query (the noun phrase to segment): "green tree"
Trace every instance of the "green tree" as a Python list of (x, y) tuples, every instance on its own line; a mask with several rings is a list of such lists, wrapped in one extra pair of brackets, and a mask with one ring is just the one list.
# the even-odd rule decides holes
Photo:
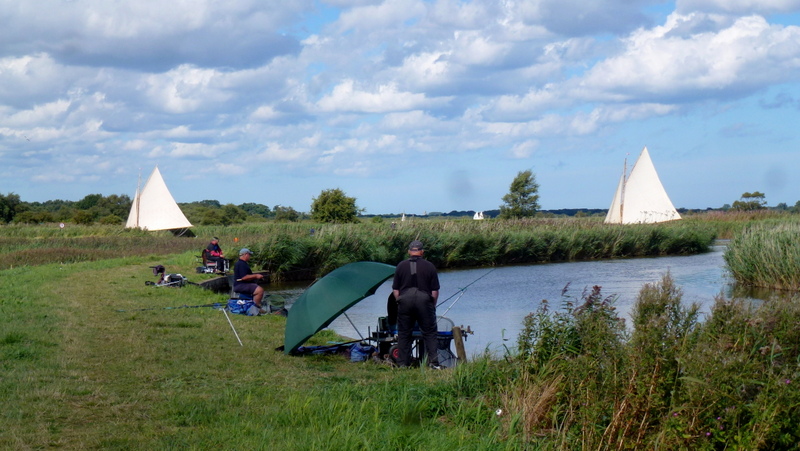
[(17, 214), (14, 218), (15, 223), (33, 224), (50, 223), (55, 222), (55, 218), (51, 212), (45, 211), (33, 211), (29, 210)]
[(13, 193), (5, 195), (0, 194), (0, 221), (7, 223), (12, 221), (17, 213), (21, 206), (21, 202), (19, 196)]
[(340, 189), (336, 188), (322, 191), (318, 197), (313, 199), (311, 207), (311, 216), (313, 220), (326, 223), (348, 223), (357, 222), (357, 216), (359, 212), (355, 197), (349, 197)]
[(528, 170), (519, 172), (510, 185), (510, 191), (502, 199), (504, 204), (500, 206), (500, 213), (499, 217), (503, 219), (514, 219), (528, 217), (532, 217), (540, 207), (538, 203), (539, 197), (538, 192), (539, 186), (531, 170)]
[(287, 207), (279, 205), (277, 205), (272, 209), (275, 214), (275, 220), (279, 221), (283, 221), (296, 222), (299, 218), (299, 213), (291, 207)]
[(87, 210), (97, 205), (102, 200), (103, 196), (100, 194), (91, 194), (86, 196), (82, 199), (74, 203), (75, 208), (82, 210)]
[(238, 206), (238, 207), (246, 212), (250, 215), (260, 216), (268, 219), (271, 215), (271, 211), (269, 207), (265, 205), (261, 204), (253, 203), (244, 203)]
[(742, 211), (749, 211), (758, 210), (766, 208), (765, 194), (757, 191), (752, 193), (748, 192), (743, 193), (740, 200), (734, 201), (732, 207), (733, 210)]
[(89, 225), (93, 223), (95, 219), (93, 215), (89, 211), (85, 210), (76, 210), (72, 217), (72, 221), (76, 223), (82, 225)]
[(203, 225), (229, 225), (225, 223), (227, 220), (222, 213), (221, 209), (215, 209), (207, 208), (202, 211), (201, 215), (200, 224)]
[(123, 223), (123, 219), (117, 215), (111, 214), (110, 215), (104, 216), (100, 218), (98, 222), (101, 224), (108, 225), (118, 225)]
[(113, 215), (122, 218), (127, 216), (131, 208), (132, 201), (128, 195), (119, 195), (114, 194), (101, 198), (96, 205), (101, 211), (101, 216), (106, 216)]
[(225, 220), (225, 225), (238, 224), (244, 223), (247, 217), (247, 212), (232, 204), (227, 204), (220, 209)]

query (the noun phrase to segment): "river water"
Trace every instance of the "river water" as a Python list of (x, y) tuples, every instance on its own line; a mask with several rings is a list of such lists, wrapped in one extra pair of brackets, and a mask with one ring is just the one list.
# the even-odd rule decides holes
[[(682, 291), (684, 303), (697, 302), (704, 314), (709, 311), (716, 295), (730, 296), (732, 285), (723, 261), (724, 245), (714, 245), (710, 252), (691, 256), (682, 256), (526, 265), (441, 271), (440, 275), (441, 291), (437, 313), (451, 319), (455, 325), (468, 326), (474, 331), (466, 340), (467, 353), (471, 356), (488, 350), (496, 354), (515, 346), (525, 316), (537, 309), (542, 300), (547, 299), (552, 310), (559, 309), (567, 299), (562, 298), (562, 290), (569, 285), (566, 296), (574, 301), (595, 285), (601, 286), (603, 296), (616, 295), (615, 306), (620, 315), (630, 325), (630, 314), (638, 293), (644, 284), (658, 282), (668, 271)], [(368, 331), (376, 330), (378, 316), (386, 316), (386, 302), (391, 290), (391, 278), (376, 290), (376, 294), (361, 301), (333, 322), (330, 327), (338, 333), (350, 337), (368, 336)], [(283, 292), (287, 298), (296, 297), (303, 289), (296, 287)]]

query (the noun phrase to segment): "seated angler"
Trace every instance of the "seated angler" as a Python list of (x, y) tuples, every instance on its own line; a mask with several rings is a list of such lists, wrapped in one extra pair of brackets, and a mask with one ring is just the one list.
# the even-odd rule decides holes
[(216, 263), (216, 270), (220, 272), (225, 272), (225, 260), (223, 252), (219, 244), (219, 238), (213, 237), (211, 241), (207, 247), (204, 251), (207, 260), (211, 261)]
[(265, 279), (263, 274), (253, 273), (248, 263), (252, 254), (250, 250), (246, 248), (242, 248), (239, 253), (239, 258), (234, 266), (234, 284), (233, 288), (234, 292), (251, 295), (254, 303), (262, 312), (265, 310), (262, 306), (262, 301), (264, 294), (264, 289), (257, 283)]

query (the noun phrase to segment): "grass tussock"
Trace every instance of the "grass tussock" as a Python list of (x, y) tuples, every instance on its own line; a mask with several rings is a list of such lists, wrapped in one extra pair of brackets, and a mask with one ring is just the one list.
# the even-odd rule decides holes
[(725, 261), (734, 279), (741, 285), (760, 287), (783, 290), (800, 291), (800, 242), (797, 238), (800, 234), (800, 223), (782, 223), (780, 224), (760, 224), (752, 226), (734, 237), (731, 241), (724, 255)]

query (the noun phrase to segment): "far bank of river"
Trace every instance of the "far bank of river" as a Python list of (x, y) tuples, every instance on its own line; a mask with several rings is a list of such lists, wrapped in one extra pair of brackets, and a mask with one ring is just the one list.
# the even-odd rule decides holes
[[(560, 308), (566, 300), (560, 293), (569, 285), (566, 296), (573, 299), (580, 298), (584, 289), (589, 290), (595, 285), (601, 285), (603, 295), (617, 295), (615, 305), (620, 315), (629, 322), (631, 310), (642, 286), (646, 283), (658, 282), (668, 270), (682, 291), (684, 303), (697, 302), (701, 307), (701, 311), (707, 313), (717, 294), (731, 295), (731, 285), (723, 259), (724, 244), (713, 246), (710, 252), (698, 255), (543, 264), (442, 271), (439, 276), (442, 287), (437, 314), (449, 317), (456, 325), (469, 326), (475, 332), (467, 338), (466, 346), (468, 354), (473, 355), (486, 349), (501, 354), (505, 347), (514, 347), (525, 316), (537, 309), (543, 299), (547, 299), (552, 309)], [(349, 320), (342, 315), (329, 326), (344, 336), (359, 337), (350, 320), (364, 337), (376, 329), (378, 317), (386, 315), (386, 301), (391, 291), (391, 279), (379, 287), (375, 295), (365, 299), (347, 311)], [(275, 287), (292, 297), (292, 292), (299, 294), (305, 287), (296, 286), (288, 291)], [(465, 287), (464, 295), (458, 299), (459, 291)]]

